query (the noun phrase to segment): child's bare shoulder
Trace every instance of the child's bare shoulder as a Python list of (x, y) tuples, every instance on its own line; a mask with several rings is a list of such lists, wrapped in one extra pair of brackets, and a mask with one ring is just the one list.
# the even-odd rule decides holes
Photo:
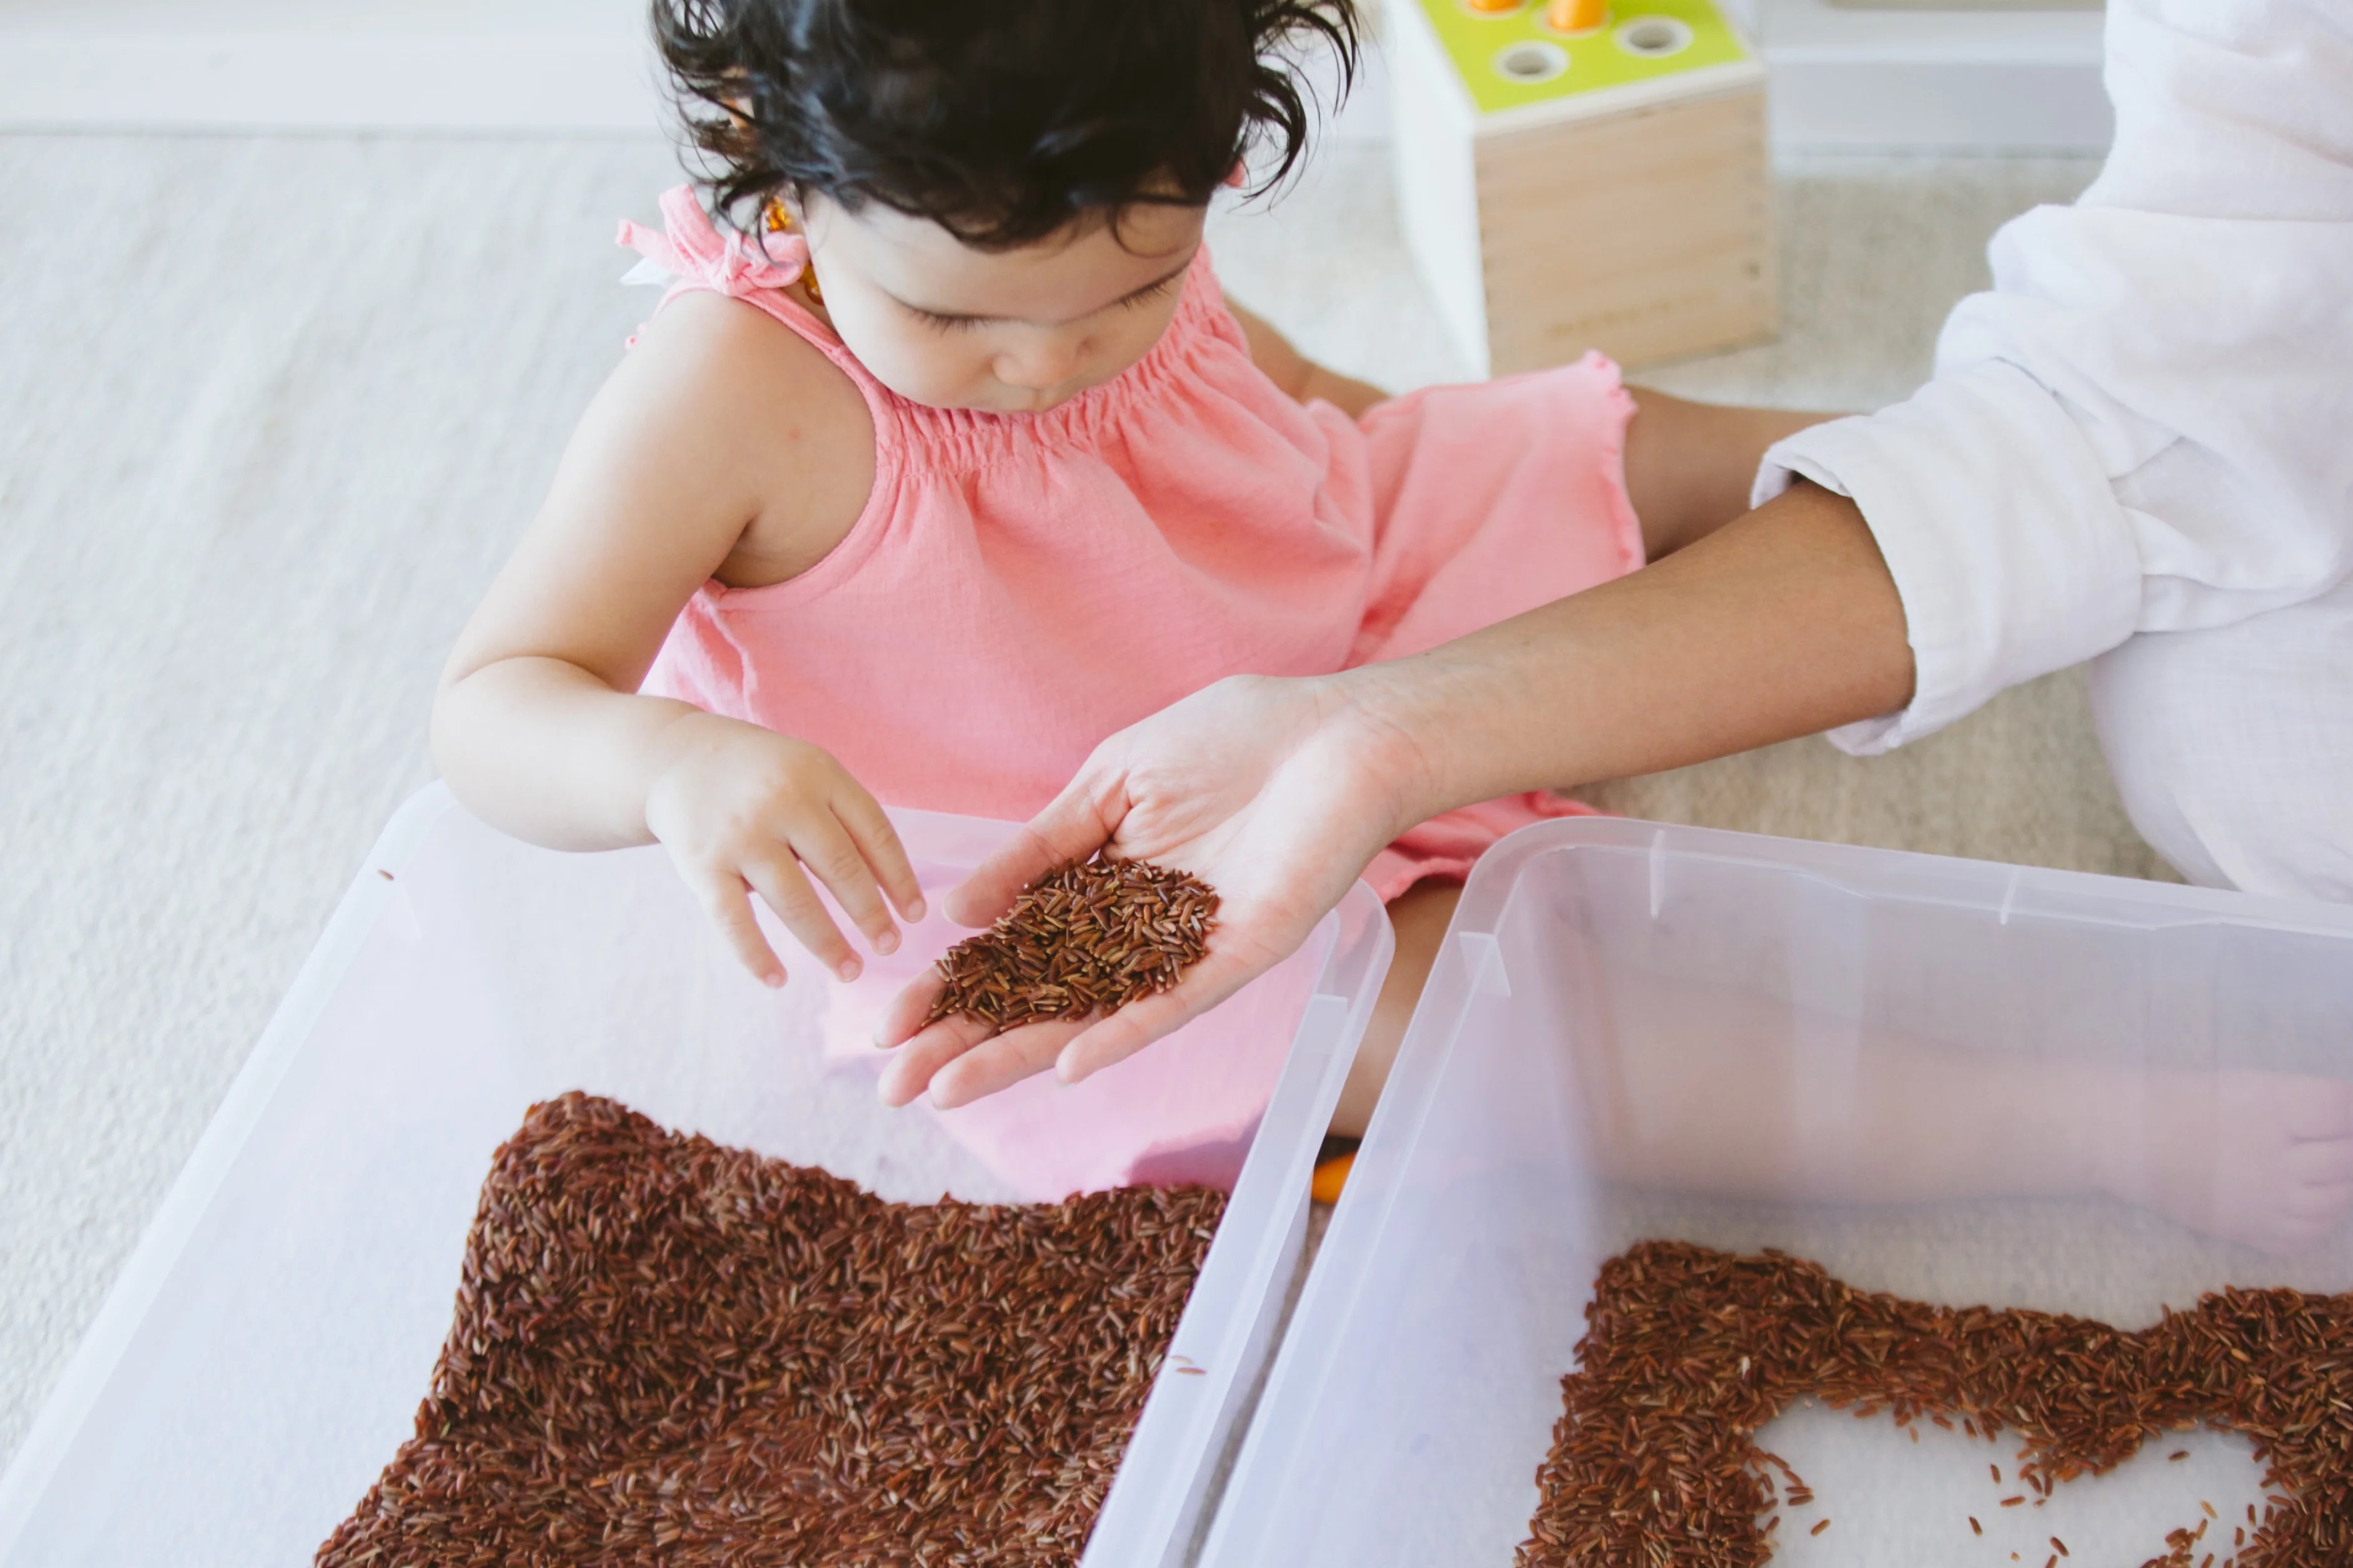
[(792, 577), (824, 557), (849, 531), (863, 510), (875, 475), (872, 416), (858, 386), (816, 346), (758, 308), (712, 292), (693, 290), (670, 301), (647, 324), (609, 390), (624, 404), (617, 430), (688, 490), (718, 489), (743, 510), (746, 526), (716, 574), (733, 586), (752, 586)]

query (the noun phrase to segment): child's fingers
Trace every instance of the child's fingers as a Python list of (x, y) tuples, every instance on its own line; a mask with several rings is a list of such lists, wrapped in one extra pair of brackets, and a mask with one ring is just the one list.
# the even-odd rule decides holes
[(917, 922), (924, 918), (926, 908), (920, 883), (892, 824), (872, 797), (860, 789), (849, 798), (837, 803), (836, 813), (886, 894), (905, 920)]
[(847, 981), (857, 978), (861, 963), (825, 910), (797, 864), (789, 854), (778, 854), (746, 863), (744, 875), (797, 941), (829, 970)]
[(837, 816), (828, 811), (807, 827), (793, 831), (791, 847), (804, 868), (824, 884), (844, 911), (879, 953), (890, 953), (898, 947), (899, 934), (867, 859)]
[(921, 1096), (941, 1068), (990, 1036), (987, 1024), (963, 1016), (951, 1016), (915, 1033), (888, 1062), (877, 1089), (885, 1105), (902, 1108)]
[(1077, 1020), (1052, 1020), (1020, 1026), (984, 1040), (950, 1061), (933, 1076), (930, 1093), (934, 1106), (951, 1110), (998, 1091), (1052, 1067), (1066, 1043), (1081, 1033), (1085, 1025)]
[(751, 890), (744, 878), (722, 869), (691, 877), (690, 882), (708, 915), (745, 968), (769, 986), (782, 985), (786, 979), (786, 971), (758, 926), (750, 903)]
[(874, 1043), (879, 1047), (887, 1049), (902, 1046), (925, 1027), (930, 1012), (944, 987), (944, 981), (935, 967), (926, 969), (923, 973), (902, 988), (884, 1009), (875, 1031)]

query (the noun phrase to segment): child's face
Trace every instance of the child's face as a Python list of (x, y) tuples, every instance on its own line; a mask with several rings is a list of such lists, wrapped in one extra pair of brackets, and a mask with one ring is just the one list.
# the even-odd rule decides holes
[(1104, 221), (1087, 222), (1030, 246), (997, 252), (970, 247), (940, 225), (873, 204), (854, 214), (819, 196), (802, 216), (827, 314), (845, 343), (871, 373), (895, 393), (923, 405), (1002, 413), (1042, 411), (1117, 376), (1151, 349), (1170, 322), (1204, 227), (1204, 208), (1146, 204), (1125, 212), (1116, 232)]

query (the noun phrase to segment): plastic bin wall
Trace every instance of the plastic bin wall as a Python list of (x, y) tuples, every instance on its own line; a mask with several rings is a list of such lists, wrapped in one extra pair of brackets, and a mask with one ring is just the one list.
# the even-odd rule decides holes
[[(826, 1074), (809, 1036), (829, 984), (797, 949), (782, 950), (797, 978), (770, 994), (736, 971), (659, 849), (575, 857), (533, 849), (481, 826), (434, 786), (396, 817), (207, 1132), (0, 1486), (0, 1561), (13, 1568), (201, 1567), (306, 1563), (406, 1438), (450, 1315), (462, 1245), (492, 1151), (533, 1102), (576, 1087), (614, 1097), (669, 1125), (836, 1171), (897, 1200), (994, 1196), (987, 1176), (918, 1115), (883, 1110), (866, 1075)], [(1388, 923), (1362, 886), (1271, 981), (1307, 996), (1295, 1044), (1173, 1345), (1208, 1375), (1164, 1378), (1150, 1397), (1085, 1561), (1149, 1565), (1183, 1548), (1239, 1404), (1254, 1382), (1303, 1239), (1309, 1168), (1389, 958)], [(905, 813), (897, 819), (927, 891), (951, 885), (1001, 837), (1001, 825)], [(944, 945), (944, 924), (910, 936)]]
[[(2072, 1311), (2137, 1329), (2226, 1283), (2353, 1289), (2353, 1250), (2342, 1231), (2284, 1258), (2210, 1238), (2139, 1206), (2082, 1192), (2002, 1194), (2004, 1140), (2064, 1105), (2110, 1127), (2150, 1129), (2107, 1151), (2122, 1170), (2168, 1173), (2190, 1197), (2261, 1173), (2234, 1168), (2228, 1141), (2162, 1131), (2165, 1094), (2218, 1070), (2353, 1079), (2353, 911), (2126, 881), (1599, 818), (1526, 828), (1491, 852), (1474, 873), (1259, 1405), (1202, 1559), (1213, 1568), (1504, 1568), (1523, 1540), (1599, 1264), (1637, 1238), (1673, 1237), (1745, 1252), (1774, 1246), (1822, 1262), (1851, 1282), (1928, 1300)], [(1957, 1505), (1882, 1561), (1988, 1563)], [(1819, 1543), (1784, 1520), (1776, 1561), (1817, 1561), (1858, 1528), (1851, 1495)], [(1950, 1197), (1896, 1190), (1957, 1148), (1974, 1152), (1975, 1173)], [(2189, 1495), (2129, 1559), (2162, 1555), (2164, 1529), (2202, 1518)], [(1916, 1138), (1917, 1159), (1865, 1168), (1890, 1136)], [(1755, 1191), (1721, 1179), (1742, 1145)], [(1967, 1464), (1980, 1487), (2014, 1443)], [(1762, 1080), (1728, 1048), (1778, 1064)], [(1988, 1496), (1987, 1524), (2056, 1514), (2000, 1514)]]

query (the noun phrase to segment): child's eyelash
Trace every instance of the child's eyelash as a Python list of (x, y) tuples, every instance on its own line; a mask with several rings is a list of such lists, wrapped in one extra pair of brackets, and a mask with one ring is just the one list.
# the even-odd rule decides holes
[(1178, 274), (1161, 280), (1121, 301), (1121, 308), (1133, 309), (1166, 295), (1183, 275)]
[(1176, 278), (1164, 278), (1147, 289), (1140, 289), (1120, 300), (1120, 310), (1134, 310), (1135, 306), (1146, 306), (1176, 287), (1176, 279), (1184, 277), (1184, 273), (1177, 273)]
[[(917, 309), (918, 317), (934, 330), (944, 332), (967, 331), (984, 324), (990, 318), (944, 315)], [(1176, 276), (1162, 280), (1119, 301), (1116, 309), (1133, 310), (1166, 295), (1178, 280)]]

